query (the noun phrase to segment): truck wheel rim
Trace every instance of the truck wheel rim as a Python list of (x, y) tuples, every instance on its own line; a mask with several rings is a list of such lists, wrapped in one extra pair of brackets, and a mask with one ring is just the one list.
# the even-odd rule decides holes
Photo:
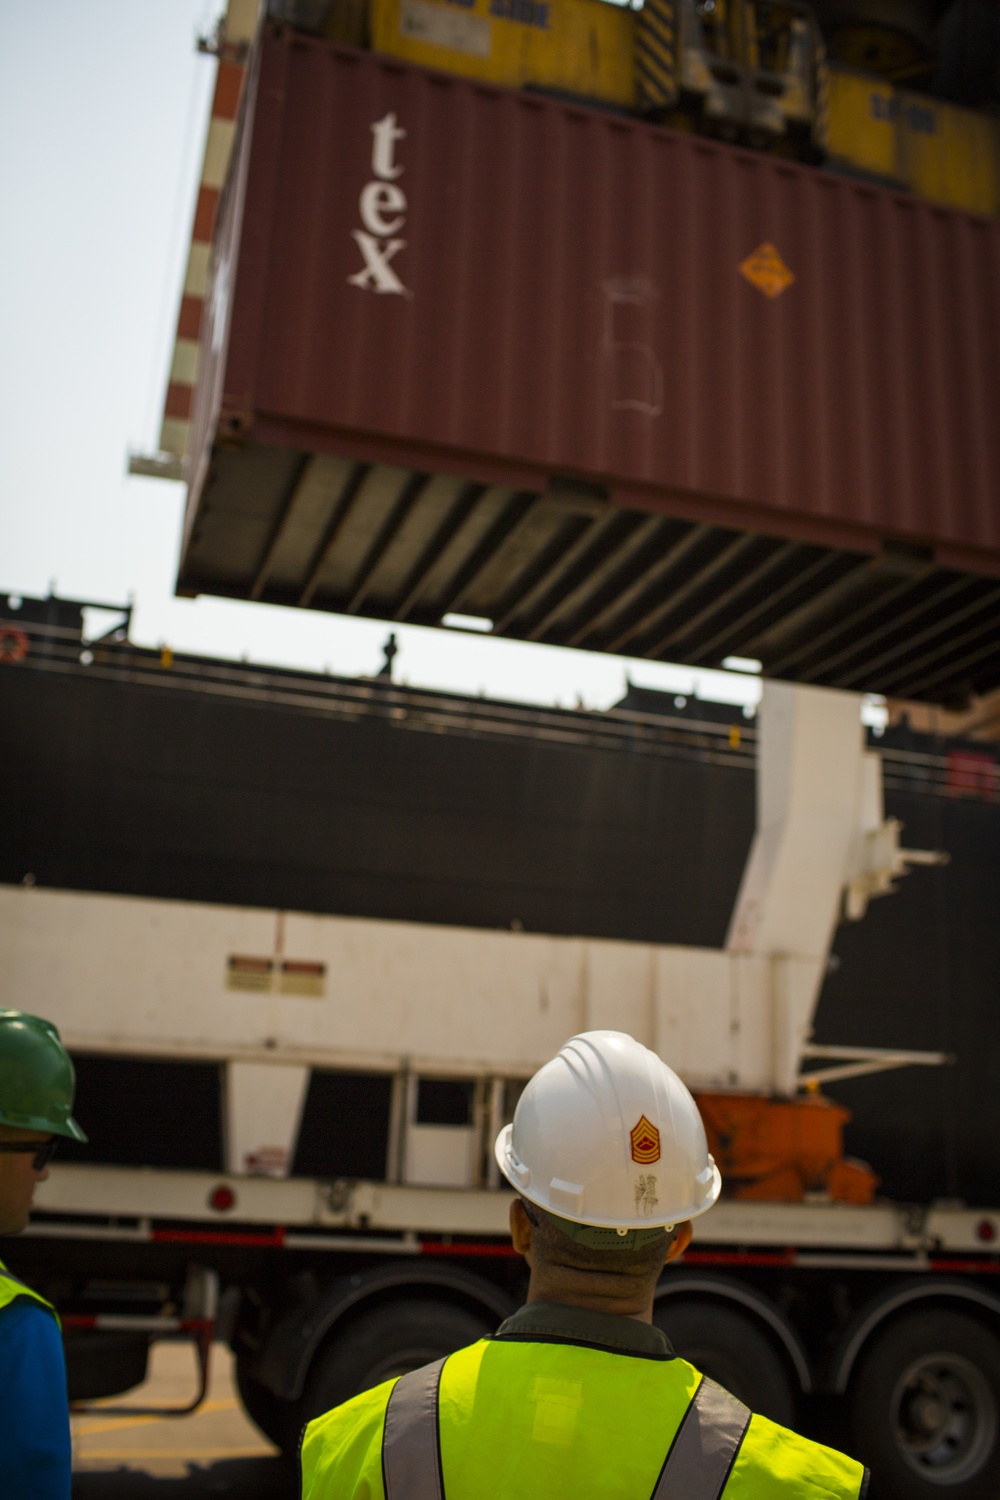
[(951, 1352), (924, 1355), (908, 1367), (896, 1383), (891, 1402), (892, 1429), (899, 1452), (910, 1469), (932, 1484), (954, 1485), (979, 1472), (994, 1449), (997, 1435), (997, 1400), (986, 1378), (967, 1358)]

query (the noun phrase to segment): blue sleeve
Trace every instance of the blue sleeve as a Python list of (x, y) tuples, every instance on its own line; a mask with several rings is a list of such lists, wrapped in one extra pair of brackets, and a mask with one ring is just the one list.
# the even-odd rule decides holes
[(37, 1303), (20, 1298), (0, 1311), (0, 1495), (11, 1500), (69, 1500), (71, 1487), (71, 1449), (65, 1364), (61, 1338), (55, 1318)]

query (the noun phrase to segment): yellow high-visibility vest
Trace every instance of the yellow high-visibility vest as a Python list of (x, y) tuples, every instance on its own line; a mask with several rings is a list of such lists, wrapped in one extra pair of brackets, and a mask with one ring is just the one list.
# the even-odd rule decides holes
[(31, 1299), (47, 1310), (59, 1321), (55, 1308), (40, 1294), (11, 1274), (4, 1264), (0, 1261), (0, 1311), (19, 1298)]
[(679, 1357), (658, 1358), (567, 1343), (485, 1339), (435, 1364), (361, 1394), (307, 1425), (302, 1446), (303, 1500), (510, 1500), (543, 1495), (550, 1500), (786, 1500), (861, 1500), (867, 1487), (867, 1472), (860, 1463), (757, 1416)]

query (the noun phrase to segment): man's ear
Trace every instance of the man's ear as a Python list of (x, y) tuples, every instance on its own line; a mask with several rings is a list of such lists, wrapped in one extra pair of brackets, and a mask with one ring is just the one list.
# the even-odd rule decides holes
[(512, 1202), (510, 1208), (509, 1221), (514, 1250), (530, 1262), (530, 1258), (532, 1247), (532, 1226), (520, 1198), (515, 1198)]
[(676, 1226), (676, 1237), (671, 1245), (666, 1257), (666, 1264), (680, 1257), (690, 1245), (693, 1233), (690, 1221), (686, 1221)]

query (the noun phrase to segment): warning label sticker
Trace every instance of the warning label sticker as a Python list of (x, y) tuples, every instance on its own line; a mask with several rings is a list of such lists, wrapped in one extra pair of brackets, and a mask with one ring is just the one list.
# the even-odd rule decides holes
[(243, 955), (230, 955), (227, 961), (226, 988), (259, 993), (277, 990), (281, 993), (306, 997), (321, 998), (325, 994), (326, 966), (324, 962), (293, 960)]
[(739, 265), (739, 270), (748, 282), (770, 300), (777, 298), (795, 282), (795, 276), (785, 263), (776, 247), (771, 242), (763, 242)]

